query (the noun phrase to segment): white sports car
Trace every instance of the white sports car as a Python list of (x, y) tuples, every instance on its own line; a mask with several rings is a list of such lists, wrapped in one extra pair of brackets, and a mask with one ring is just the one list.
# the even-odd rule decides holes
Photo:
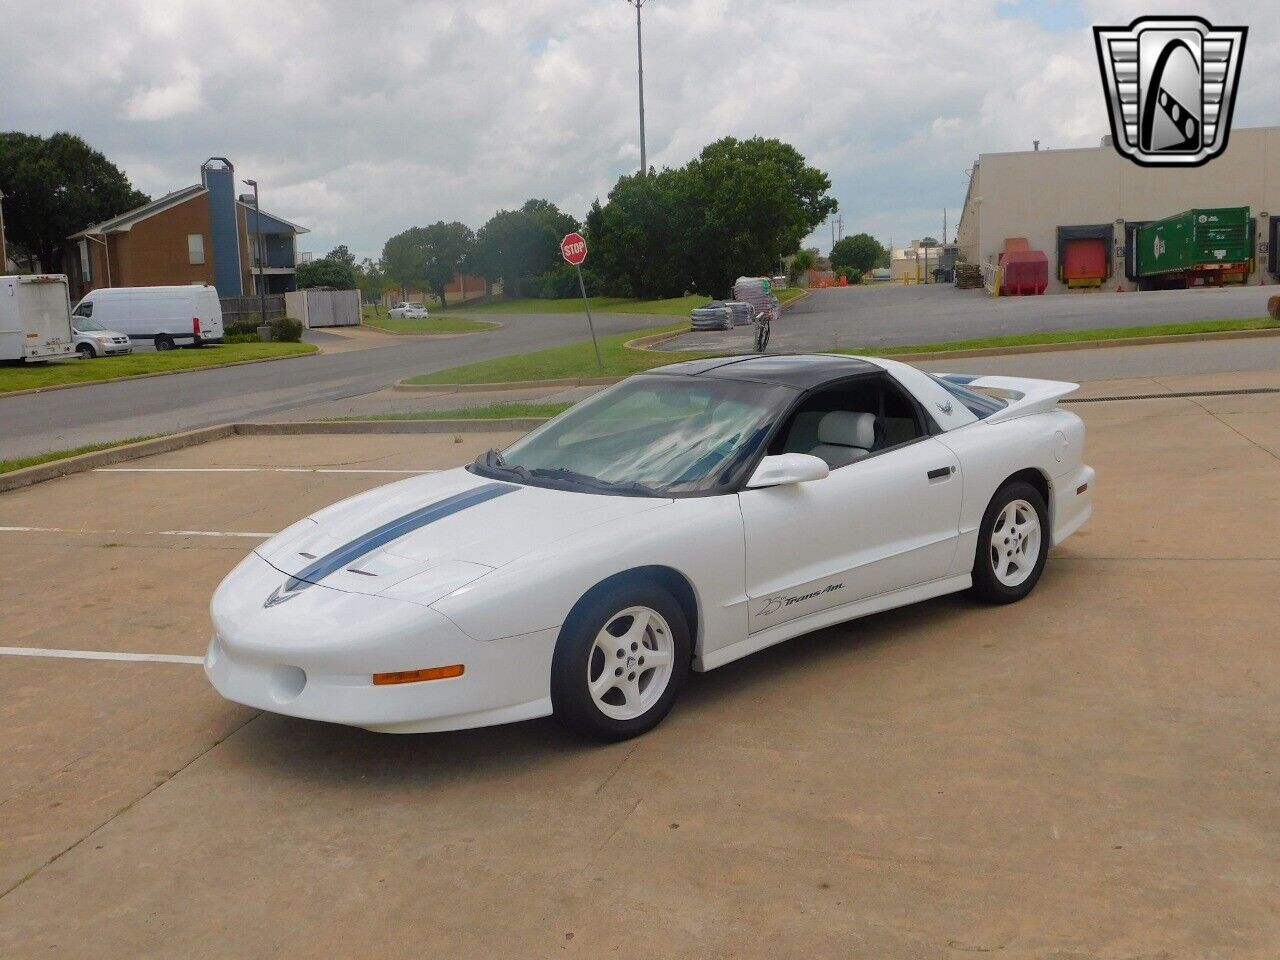
[(274, 712), (392, 732), (455, 730), (550, 715), (591, 736), (620, 740), (649, 730), (668, 712), (690, 670), (709, 670), (809, 630), (967, 588), (983, 599), (1001, 604), (1026, 597), (1041, 575), (1048, 550), (1078, 529), (1090, 515), (1094, 471), (1082, 462), (1084, 425), (1055, 402), (1076, 384), (1017, 378), (933, 376), (892, 360), (820, 355), (734, 357), (683, 362), (637, 375), (572, 408), (503, 451), (490, 451), (466, 467), (408, 479), (349, 498), (285, 529), (243, 560), (212, 598), (213, 637), (204, 666), (216, 690), (231, 700)]

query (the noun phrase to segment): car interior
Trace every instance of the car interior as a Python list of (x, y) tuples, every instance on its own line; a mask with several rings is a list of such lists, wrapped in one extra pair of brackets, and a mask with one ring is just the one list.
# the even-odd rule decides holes
[(846, 466), (868, 456), (908, 443), (926, 435), (918, 409), (900, 388), (883, 374), (849, 381), (815, 392), (803, 400), (771, 442), (768, 454), (803, 453), (819, 457), (833, 470)]

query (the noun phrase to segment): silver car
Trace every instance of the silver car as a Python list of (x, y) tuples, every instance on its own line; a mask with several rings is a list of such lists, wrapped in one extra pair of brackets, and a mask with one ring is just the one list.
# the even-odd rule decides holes
[(133, 349), (129, 336), (117, 331), (108, 330), (96, 321), (88, 317), (73, 315), (73, 338), (77, 354), (86, 359), (107, 355), (119, 355), (130, 354)]

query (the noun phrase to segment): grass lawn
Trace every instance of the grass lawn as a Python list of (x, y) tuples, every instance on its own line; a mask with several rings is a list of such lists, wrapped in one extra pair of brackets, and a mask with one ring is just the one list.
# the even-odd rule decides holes
[(157, 372), (187, 370), (218, 366), (247, 360), (268, 359), (314, 353), (318, 350), (314, 345), (299, 343), (254, 343), (211, 345), (196, 349), (179, 349), (162, 352), (145, 352), (115, 357), (103, 357), (87, 360), (80, 359), (0, 367), (0, 393), (55, 385), (113, 380)]
[(87, 445), (67, 450), (48, 452), (15, 459), (0, 460), (0, 474), (7, 473), (24, 468), (97, 451), (130, 444), (153, 438), (156, 434), (136, 437), (118, 441)]
[(600, 352), (604, 365), (603, 373), (598, 367), (590, 340), (513, 356), (492, 359), (410, 378), (407, 382), (416, 384), (457, 383), (480, 383), (604, 376), (626, 376), (664, 364), (692, 358), (698, 355), (682, 352), (657, 352), (631, 349), (624, 346), (626, 342), (645, 335), (680, 332), (688, 329), (688, 321), (669, 326), (599, 337)]
[(569, 408), (572, 404), (562, 403), (511, 402), (484, 406), (397, 412), (327, 419), (342, 421), (364, 421), (368, 420), (389, 421), (443, 420), (464, 419), (550, 418)]
[(364, 325), (394, 333), (423, 335), (477, 332), (497, 328), (497, 323), (473, 320), (458, 316), (434, 316), (424, 319), (410, 319), (390, 318), (385, 315), (373, 316), (365, 314)]
[[(879, 348), (827, 351), (846, 354), (893, 356), (899, 354), (936, 352), (1070, 342), (1092, 342), (1143, 336), (1183, 335), (1210, 332), (1275, 328), (1280, 325), (1268, 317), (1199, 321), (1186, 323), (1026, 334)], [(589, 340), (521, 355), (493, 359), (410, 378), (409, 383), (434, 384), (496, 383), (530, 380), (601, 376)], [(688, 329), (688, 324), (683, 322), (672, 326), (601, 337), (600, 342), (605, 376), (626, 376), (665, 364), (717, 354), (679, 351), (650, 351), (625, 348), (624, 343), (643, 335), (681, 332)]]
[[(684, 297), (650, 300), (642, 300), (606, 297), (590, 297), (588, 301), (592, 312), (616, 314), (651, 314), (687, 317), (694, 308), (707, 302), (709, 298), (701, 295), (693, 295)], [(446, 312), (451, 315), (462, 316), (509, 313), (514, 314), (572, 313), (585, 312), (582, 297), (562, 299), (541, 299), (525, 298), (496, 301), (480, 305), (449, 308)], [(790, 287), (777, 293), (780, 302), (785, 303), (801, 295), (801, 288)]]

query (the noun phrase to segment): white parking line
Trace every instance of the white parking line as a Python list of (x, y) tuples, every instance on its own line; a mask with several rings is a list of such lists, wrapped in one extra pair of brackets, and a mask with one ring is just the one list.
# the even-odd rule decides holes
[(197, 536), (266, 539), (272, 537), (275, 533), (228, 531), (200, 531), (192, 530), (140, 531), (100, 530), (25, 526), (0, 526), (0, 533), (13, 532), (28, 533), (32, 532), (89, 535), (108, 535), (179, 536)]
[(0, 655), (95, 660), (197, 664), (203, 664), (203, 657), (159, 654), (143, 654), (99, 651), (17, 647), (0, 647)]
[(386, 474), (413, 475), (430, 474), (440, 471), (434, 470), (387, 469), (365, 468), (305, 468), (279, 467), (273, 468), (251, 467), (165, 468), (145, 468), (141, 467), (129, 468), (107, 467), (109, 468), (95, 468), (92, 472), (161, 473), (237, 473), (260, 472), (341, 474)]

